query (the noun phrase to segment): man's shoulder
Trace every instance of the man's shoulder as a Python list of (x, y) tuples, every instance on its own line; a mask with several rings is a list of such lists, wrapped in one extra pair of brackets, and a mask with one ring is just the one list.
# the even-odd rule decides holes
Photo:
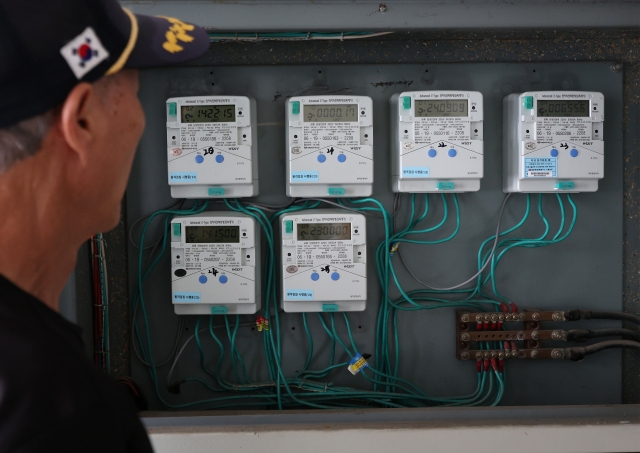
[[(113, 441), (144, 437), (134, 406), (120, 387), (86, 357), (79, 330), (36, 300), (16, 292), (0, 292), (0, 451), (10, 450), (14, 447), (33, 444), (46, 445), (46, 439), (57, 437), (56, 432), (43, 432), (41, 427), (55, 427), (59, 433), (64, 422), (76, 425), (83, 420), (91, 420), (97, 423), (91, 431), (97, 439), (106, 432), (115, 437)], [(104, 425), (104, 413), (118, 420), (119, 436)], [(34, 430), (41, 432), (37, 438), (33, 436)], [(27, 451), (50, 451), (37, 449)]]

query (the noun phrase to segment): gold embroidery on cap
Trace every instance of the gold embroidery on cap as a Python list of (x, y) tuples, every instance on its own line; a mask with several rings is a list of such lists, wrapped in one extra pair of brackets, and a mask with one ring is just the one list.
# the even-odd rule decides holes
[(194, 25), (184, 23), (178, 19), (169, 17), (159, 16), (164, 18), (169, 21), (172, 25), (165, 34), (166, 41), (163, 44), (163, 48), (170, 53), (174, 53), (182, 51), (183, 47), (177, 43), (180, 41), (187, 43), (191, 42), (195, 39), (186, 32), (194, 30)]

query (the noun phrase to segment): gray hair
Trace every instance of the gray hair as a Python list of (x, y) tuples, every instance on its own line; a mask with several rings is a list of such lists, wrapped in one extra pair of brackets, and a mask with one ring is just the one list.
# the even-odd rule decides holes
[(36, 154), (40, 148), (43, 140), (51, 127), (55, 114), (55, 108), (42, 114), (30, 118), (13, 125), (0, 130), (0, 174), (4, 173), (12, 166), (18, 162)]

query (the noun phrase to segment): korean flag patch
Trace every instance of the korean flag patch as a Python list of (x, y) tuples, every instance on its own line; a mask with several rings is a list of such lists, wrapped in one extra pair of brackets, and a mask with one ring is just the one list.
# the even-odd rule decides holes
[(102, 45), (95, 32), (91, 27), (87, 27), (83, 32), (60, 49), (60, 52), (77, 78), (80, 79), (104, 60), (108, 58), (109, 54)]

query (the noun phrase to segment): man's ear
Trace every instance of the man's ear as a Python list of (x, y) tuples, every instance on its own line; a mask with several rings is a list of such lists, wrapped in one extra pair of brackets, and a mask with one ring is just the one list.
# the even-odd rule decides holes
[(75, 86), (70, 92), (62, 105), (60, 116), (60, 122), (61, 132), (70, 150), (75, 153), (80, 161), (81, 165), (87, 164), (88, 158), (92, 148), (102, 127), (101, 124), (101, 104), (95, 89), (91, 84), (82, 82)]

